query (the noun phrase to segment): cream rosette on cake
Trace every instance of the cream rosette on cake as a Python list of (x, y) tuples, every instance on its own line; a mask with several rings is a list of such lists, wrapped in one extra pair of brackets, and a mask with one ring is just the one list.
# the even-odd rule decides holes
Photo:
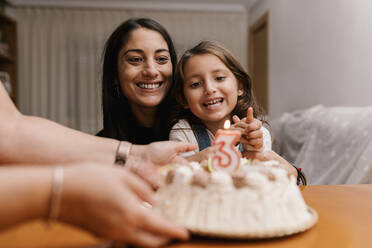
[(224, 171), (209, 171), (195, 162), (186, 165), (172, 166), (164, 175), (165, 184), (157, 191), (157, 204), (153, 208), (169, 219), (188, 228), (191, 232), (202, 235), (235, 238), (254, 238), (277, 237), (288, 235), (306, 230), (315, 224), (317, 220), (317, 214), (313, 209), (307, 206), (296, 183), (296, 178), (290, 175), (283, 169), (275, 167), (275, 161), (258, 165), (249, 165), (249, 161), (243, 158), (239, 171), (230, 174)]

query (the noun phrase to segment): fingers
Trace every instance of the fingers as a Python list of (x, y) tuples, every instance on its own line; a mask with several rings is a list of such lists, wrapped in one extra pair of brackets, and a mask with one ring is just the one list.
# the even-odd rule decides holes
[(151, 164), (144, 162), (142, 162), (144, 163), (138, 166), (138, 170), (135, 173), (138, 175), (147, 182), (155, 189), (159, 188), (161, 181), (160, 175), (157, 172), (154, 166)]
[(238, 123), (240, 120), (240, 118), (236, 115), (235, 115), (232, 117), (233, 123)]
[(255, 151), (244, 151), (243, 153), (244, 157), (253, 159), (257, 159), (262, 161), (275, 160), (279, 162), (279, 163), (284, 162), (288, 163), (287, 161), (276, 153), (274, 151), (270, 150), (270, 151), (261, 152)]
[(183, 240), (187, 240), (189, 236), (187, 230), (184, 228), (170, 222), (165, 219), (159, 215), (147, 209), (143, 209), (147, 212), (142, 221), (142, 229), (143, 229), (150, 232), (155, 234), (155, 233), (167, 238), (175, 238)]
[[(152, 210), (144, 207), (140, 201), (136, 199), (135, 195), (129, 192), (123, 202), (124, 205), (127, 205), (126, 209), (127, 213), (124, 215), (122, 220), (118, 222), (119, 226), (116, 226), (117, 230), (114, 229), (114, 235), (111, 239), (127, 243), (133, 244), (137, 246), (146, 247), (157, 247), (163, 245), (170, 240), (173, 236), (160, 235), (157, 229), (147, 227), (146, 222), (150, 219), (154, 219), (153, 215), (156, 215)], [(160, 230), (162, 228), (161, 223), (158, 222)]]
[(246, 158), (250, 159), (254, 160), (252, 159), (257, 159), (263, 161), (265, 161), (270, 160), (266, 154), (266, 152), (249, 151), (245, 151), (241, 154)]
[(248, 132), (261, 129), (262, 125), (262, 122), (257, 119), (253, 119), (252, 122), (251, 120), (247, 126), (247, 128)]
[(249, 139), (248, 144), (252, 146), (253, 147), (258, 150), (258, 149), (262, 148), (263, 144), (263, 140), (261, 139)]
[(169, 162), (180, 164), (187, 164), (188, 162), (188, 161), (177, 154), (182, 153), (194, 150), (198, 147), (197, 146), (189, 143), (174, 141), (165, 141), (168, 142), (173, 148), (174, 149), (173, 154), (169, 154), (170, 161)]
[(241, 120), (242, 121), (237, 122), (230, 127), (233, 129), (242, 129), (243, 131), (246, 130), (249, 124), (248, 124), (245, 122)]
[(177, 154), (180, 153), (191, 151), (196, 149), (197, 148), (196, 145), (195, 145), (188, 143), (173, 141), (168, 141), (166, 142), (170, 142), (173, 144), (171, 144), (175, 150), (175, 151)]
[(242, 119), (241, 121), (234, 124), (233, 127), (236, 129), (241, 128), (239, 129), (244, 129), (245, 132), (248, 133), (253, 131), (260, 130), (262, 126), (262, 122), (260, 120), (256, 119), (255, 119), (249, 123), (245, 122)]
[(203, 153), (205, 154), (205, 159), (209, 159), (209, 157), (212, 157), (217, 152), (218, 148), (217, 146), (211, 146), (207, 148), (200, 152)]
[(180, 156), (176, 156), (171, 162), (172, 162), (176, 164), (181, 164), (185, 165), (189, 163), (188, 160)]
[(140, 199), (151, 204), (155, 204), (155, 199), (153, 195), (153, 191), (149, 185), (145, 183), (137, 176), (125, 170), (123, 170), (124, 176), (124, 180), (125, 182), (131, 190), (133, 190)]
[(297, 177), (297, 171), (294, 166), (282, 157), (273, 151), (271, 149), (270, 151), (260, 152), (249, 151), (245, 151), (241, 154), (246, 158), (248, 158), (253, 160), (256, 159), (262, 161), (274, 160), (278, 162), (279, 164), (275, 167), (280, 167), (286, 170), (290, 174), (296, 177)]
[(161, 246), (165, 244), (169, 241), (169, 238), (162, 237), (153, 235), (153, 234), (146, 232), (140, 229), (137, 229), (133, 234), (128, 237), (128, 242), (129, 242), (136, 245), (136, 246), (147, 247), (157, 247)]
[(129, 169), (129, 170), (143, 179), (147, 182), (156, 190), (159, 186), (161, 181), (160, 176), (156, 171), (155, 167), (151, 161), (147, 161), (146, 159), (142, 159), (141, 157), (133, 156), (129, 156), (126, 162), (126, 163), (125, 167)]
[(246, 139), (262, 139), (263, 137), (263, 132), (260, 130), (254, 130), (256, 131), (252, 131), (245, 135), (244, 135)]
[(252, 107), (249, 107), (247, 111), (247, 113), (246, 122), (249, 123), (253, 121), (254, 120), (253, 109)]

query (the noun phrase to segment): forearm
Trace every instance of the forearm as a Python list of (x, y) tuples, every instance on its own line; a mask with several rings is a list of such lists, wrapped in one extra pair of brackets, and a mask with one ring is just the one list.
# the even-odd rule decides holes
[(0, 229), (33, 219), (46, 218), (49, 210), (49, 202), (51, 193), (52, 177), (52, 168), (42, 168), (12, 167), (1, 166), (0, 171)]
[(8, 115), (6, 123), (1, 125), (0, 130), (1, 137), (0, 142), (0, 162), (9, 164), (30, 163), (44, 164), (57, 163), (68, 163), (80, 161), (92, 161), (104, 163), (113, 163), (116, 149), (118, 145), (118, 141), (111, 139), (101, 138), (86, 134), (63, 126), (48, 120), (36, 117), (24, 116), (19, 113)]

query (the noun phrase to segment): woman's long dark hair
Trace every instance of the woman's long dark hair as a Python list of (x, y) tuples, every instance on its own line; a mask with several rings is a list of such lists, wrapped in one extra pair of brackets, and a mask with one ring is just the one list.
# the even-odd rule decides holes
[(243, 87), (243, 95), (238, 97), (238, 100), (236, 105), (232, 112), (231, 116), (236, 115), (240, 118), (246, 117), (248, 107), (253, 108), (255, 118), (258, 118), (265, 122), (264, 117), (264, 112), (257, 102), (253, 92), (251, 78), (231, 52), (218, 43), (213, 41), (203, 41), (194, 47), (186, 51), (178, 63), (175, 75), (175, 84), (172, 92), (178, 103), (178, 107), (173, 111), (173, 115), (177, 119), (185, 118), (192, 123), (200, 123), (200, 121), (197, 117), (193, 115), (190, 109), (184, 109), (186, 102), (183, 89), (185, 80), (184, 75), (184, 67), (189, 59), (197, 55), (211, 54), (219, 58), (234, 75), (236, 77), (237, 81), (241, 83)]
[[(118, 26), (106, 42), (104, 51), (103, 60), (102, 87), (103, 128), (104, 127), (102, 136), (123, 140), (127, 140), (136, 144), (136, 138), (133, 134), (136, 127), (136, 121), (127, 99), (122, 92), (119, 84), (118, 73), (118, 55), (120, 51), (129, 39), (132, 32), (137, 29), (142, 28), (153, 30), (161, 34), (168, 46), (172, 65), (171, 89), (173, 82), (173, 77), (177, 62), (177, 58), (174, 46), (171, 38), (166, 29), (154, 20), (146, 18), (141, 18), (137, 19), (129, 19)], [(162, 140), (167, 139), (171, 123), (167, 109), (173, 101), (170, 96), (170, 89), (158, 107), (155, 126), (155, 140)]]

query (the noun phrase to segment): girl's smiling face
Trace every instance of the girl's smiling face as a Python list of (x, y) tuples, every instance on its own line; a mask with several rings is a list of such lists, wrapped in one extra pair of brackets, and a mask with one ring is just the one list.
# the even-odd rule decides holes
[(223, 124), (226, 119), (230, 119), (231, 114), (237, 103), (239, 84), (235, 76), (217, 56), (210, 54), (204, 54), (202, 55), (196, 55), (190, 58), (186, 63), (183, 70), (185, 80), (183, 89), (186, 102), (186, 108), (190, 108), (191, 112), (203, 122), (211, 131), (223, 127)]
[(142, 28), (138, 28), (131, 33), (129, 39), (120, 51), (118, 55), (118, 70), (119, 82), (123, 93), (127, 99), (132, 109), (151, 108), (156, 108), (164, 98), (171, 84), (172, 65), (168, 46), (161, 34), (153, 30)]

